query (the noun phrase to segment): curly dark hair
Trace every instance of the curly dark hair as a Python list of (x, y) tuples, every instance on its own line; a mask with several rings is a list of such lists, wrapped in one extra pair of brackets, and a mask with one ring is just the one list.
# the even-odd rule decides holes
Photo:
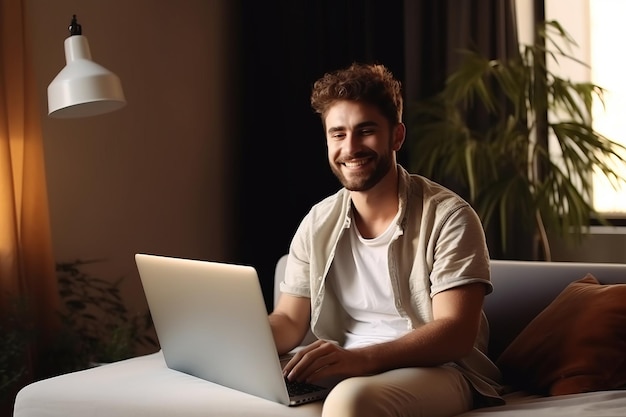
[(338, 100), (361, 101), (376, 106), (392, 125), (402, 122), (403, 102), (401, 91), (401, 84), (384, 65), (354, 63), (347, 68), (328, 73), (314, 83), (311, 96), (311, 104), (316, 113), (320, 114), (323, 121), (331, 105)]

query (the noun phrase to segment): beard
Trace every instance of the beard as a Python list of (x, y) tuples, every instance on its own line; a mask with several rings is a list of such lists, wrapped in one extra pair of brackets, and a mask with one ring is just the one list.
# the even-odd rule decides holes
[[(350, 191), (359, 192), (367, 191), (376, 185), (388, 173), (392, 166), (391, 148), (387, 153), (381, 155), (371, 151), (365, 151), (342, 158), (338, 158), (330, 164), (331, 170), (343, 186), (345, 188)], [(367, 171), (350, 174), (349, 178), (341, 171), (342, 161), (354, 158), (362, 158), (365, 157), (373, 157), (372, 161), (367, 164), (373, 164), (373, 168)]]

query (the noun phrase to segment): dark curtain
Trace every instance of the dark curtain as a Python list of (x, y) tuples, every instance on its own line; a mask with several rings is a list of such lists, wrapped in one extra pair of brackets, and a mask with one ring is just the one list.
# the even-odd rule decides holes
[(459, 63), (460, 56), (458, 52), (462, 49), (475, 49), (491, 58), (514, 57), (518, 52), (518, 44), (515, 5), (515, 0), (404, 0), (405, 47), (405, 94), (408, 101), (426, 98), (436, 93), (443, 87), (446, 77)]
[(309, 101), (312, 83), (326, 72), (347, 66), (355, 61), (384, 63), (401, 80), (404, 76), (403, 0), (376, 1), (350, 0), (283, 1), (271, 0), (261, 2), (240, 0), (239, 22), (241, 67), (239, 134), (236, 171), (240, 177), (236, 180), (237, 208), (236, 261), (253, 265), (259, 273), (268, 307), (271, 303), (274, 267), (279, 257), (287, 252), (290, 241), (300, 221), (314, 203), (338, 190), (340, 185), (331, 172), (327, 161), (325, 139), (319, 116), (313, 113)]
[[(408, 108), (414, 102), (430, 97), (440, 91), (444, 86), (447, 76), (456, 69), (460, 62), (462, 49), (473, 49), (492, 59), (513, 58), (519, 55), (515, 5), (515, 0), (405, 0), (405, 94)], [(487, 238), (491, 257), (495, 259), (508, 258), (524, 259), (532, 256), (532, 237), (522, 230), (515, 230), (516, 224), (510, 225), (511, 235), (517, 237), (511, 242), (507, 242), (507, 252), (502, 251), (503, 245), (500, 239), (499, 218), (487, 227)], [(490, 120), (482, 109), (476, 108), (467, 116), (476, 130), (489, 125)], [(454, 181), (440, 181), (467, 199), (467, 190)], [(419, 152), (419, 140), (407, 144), (410, 152)]]
[[(384, 63), (403, 83), (407, 101), (423, 98), (435, 93), (442, 87), (446, 76), (457, 60), (456, 49), (475, 45), (498, 57), (517, 45), (513, 0), (319, 0), (315, 1), (271, 0), (263, 2), (239, 0), (239, 10), (240, 84), (237, 92), (240, 105), (237, 126), (233, 129), (237, 138), (234, 185), (236, 194), (236, 253), (234, 261), (254, 266), (259, 273), (268, 308), (272, 302), (274, 266), (279, 257), (288, 251), (290, 241), (301, 219), (313, 204), (336, 191), (339, 185), (328, 167), (324, 137), (319, 117), (310, 109), (309, 98), (312, 83), (326, 72), (346, 66), (355, 61)], [(406, 165), (409, 143), (399, 153), (399, 162)]]

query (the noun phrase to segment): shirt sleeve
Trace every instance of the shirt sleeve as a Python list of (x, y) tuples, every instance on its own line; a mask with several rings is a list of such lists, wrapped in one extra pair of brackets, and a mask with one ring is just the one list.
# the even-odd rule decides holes
[(311, 298), (309, 257), (308, 254), (310, 249), (307, 245), (309, 235), (308, 230), (311, 217), (310, 212), (301, 222), (291, 242), (285, 270), (285, 276), (280, 284), (280, 291), (291, 295)]
[(433, 266), (430, 276), (431, 284), (431, 297), (438, 293), (452, 288), (477, 282), (485, 284), (487, 294), (494, 290), (490, 280), (489, 257), (484, 232), (481, 221), (473, 209), (468, 205), (464, 205), (451, 212), (442, 223), (441, 228), (437, 233)]

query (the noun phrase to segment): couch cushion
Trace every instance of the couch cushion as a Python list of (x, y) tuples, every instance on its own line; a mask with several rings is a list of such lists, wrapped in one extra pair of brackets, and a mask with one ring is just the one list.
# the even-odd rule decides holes
[(558, 395), (613, 389), (626, 385), (626, 284), (603, 285), (590, 273), (583, 278), (570, 284), (518, 335), (497, 360), (506, 382), (516, 388), (543, 394)]

